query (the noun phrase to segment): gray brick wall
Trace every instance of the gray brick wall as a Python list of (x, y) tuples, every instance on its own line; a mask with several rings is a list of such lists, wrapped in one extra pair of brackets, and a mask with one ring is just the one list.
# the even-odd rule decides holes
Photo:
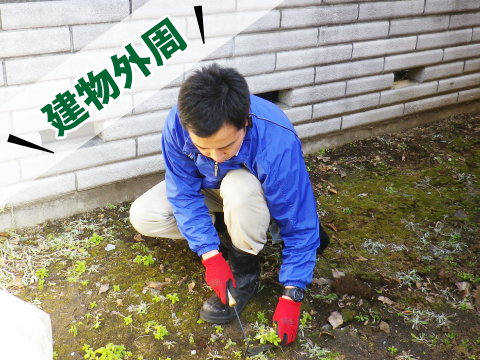
[(425, 8), (425, 14), (432, 14), (453, 12), (462, 11), (472, 10), (476, 10), (480, 9), (480, 3), (476, 0), (465, 0), (461, 1), (455, 0), (427, 0)]
[(468, 27), (474, 26), (478, 26), (479, 23), (480, 25), (480, 12), (472, 12), (470, 13), (458, 15), (452, 15), (451, 17), (450, 24), (449, 28), (452, 29)]
[[(78, 139), (69, 138), (63, 142), (50, 141), (52, 129), (38, 109), (57, 93), (69, 89), (79, 76), (78, 70), (86, 63), (101, 64), (113, 54), (125, 54), (124, 46), (131, 41), (142, 56), (148, 56), (138, 35), (168, 13), (192, 48), (203, 46), (191, 7), (198, 4), (192, 0), (183, 2), (163, 1), (162, 5), (144, 0), (67, 0), (0, 4), (0, 166), (8, 175), (0, 178), (0, 196), (14, 193), (29, 181), (40, 177), (13, 199), (15, 204), (26, 204), (162, 172), (164, 168), (161, 152), (161, 134), (168, 111), (177, 101), (179, 87), (195, 69), (214, 62), (235, 68), (245, 76), (252, 93), (279, 91), (279, 105), (295, 126), (302, 141), (315, 142), (326, 134), (331, 137), (393, 120), (397, 121), (416, 113), (480, 100), (480, 2), (476, 0), (410, 0), (406, 1), (336, 0), (285, 0), (272, 9), (269, 1), (212, 0), (203, 10), (206, 25), (206, 39), (213, 49), (199, 64), (177, 56), (168, 63), (168, 71), (177, 74), (170, 83), (160, 89), (156, 81), (139, 81), (133, 90), (124, 92), (120, 101), (86, 122)], [(55, 151), (54, 155), (12, 145), (5, 141), (10, 133)], [(256, 15), (256, 20), (239, 30), (235, 10)], [(410, 70), (407, 81), (394, 82), (394, 73), (401, 70)], [(18, 100), (28, 92), (28, 101)], [(96, 134), (96, 138), (78, 148)], [(142, 75), (135, 69), (135, 79)], [(133, 13), (129, 21), (130, 3)]]
[(431, 109), (438, 108), (444, 106), (452, 105), (456, 103), (458, 96), (457, 92), (453, 94), (450, 94), (441, 96), (433, 97), (425, 99), (407, 103), (405, 105), (405, 110), (404, 114), (407, 115), (424, 111)]
[(424, 1), (414, 0), (416, 1), (394, 1), (375, 3), (364, 3), (360, 4), (359, 21), (374, 20), (379, 20), (422, 15), (424, 8)]
[(408, 69), (420, 67), (441, 62), (443, 57), (443, 50), (433, 50), (431, 51), (427, 51), (404, 54), (386, 57), (385, 62), (384, 71), (396, 71), (404, 69)]
[(426, 18), (422, 17), (410, 19), (392, 20), (390, 26), (389, 36), (395, 36), (417, 34), (440, 31), (448, 29), (449, 23), (449, 16), (439, 16), (435, 17), (430, 17)]
[(342, 129), (345, 129), (359, 126), (371, 123), (392, 119), (403, 116), (404, 104), (399, 105), (391, 106), (373, 110), (362, 112), (350, 115), (343, 116), (342, 121)]
[(370, 94), (341, 99), (342, 100), (330, 101), (321, 103), (313, 105), (313, 119), (326, 118), (338, 115), (351, 113), (357, 111), (375, 107), (379, 104), (380, 95), (381, 94), (377, 93)]
[(349, 96), (357, 95), (387, 89), (392, 87), (393, 83), (394, 77), (392, 73), (388, 74), (368, 77), (359, 79), (348, 80), (346, 88), (346, 95)]
[(70, 35), (68, 27), (60, 27), (58, 28), (28, 30), (6, 31), (0, 32), (0, 58), (7, 58), (32, 55), (70, 51)]
[(321, 64), (325, 64), (345, 61), (351, 59), (352, 49), (352, 44), (347, 45), (329, 46), (306, 49), (278, 52), (276, 58), (276, 70), (283, 70), (292, 69), (300, 67), (312, 66)]
[(353, 50), (352, 59), (380, 57), (387, 55), (402, 53), (407, 53), (415, 51), (417, 40), (417, 36), (411, 36), (409, 37), (395, 38), (384, 40), (369, 41), (356, 43), (353, 44)]
[(471, 60), (465, 61), (464, 73), (475, 72), (480, 72), (480, 59), (473, 59), (475, 60)]
[(2, 4), (1, 9), (2, 28), (5, 30), (24, 29), (51, 27), (79, 24), (100, 23), (116, 21), (120, 21), (129, 15), (129, 0), (104, 1), (85, 0), (80, 3), (72, 1), (64, 1), (60, 2), (48, 1), (28, 3), (18, 3)]
[(286, 9), (282, 11), (281, 29), (299, 28), (320, 26), (325, 25), (351, 23), (356, 21), (358, 16), (358, 5), (339, 5), (337, 6), (305, 7), (300, 8)]
[(463, 44), (471, 42), (472, 36), (472, 29), (463, 29), (465, 30), (451, 31), (432, 34), (418, 35), (417, 50), (423, 50), (437, 48), (441, 48), (447, 46)]
[(383, 70), (384, 63), (384, 59), (373, 59), (371, 60), (359, 61), (337, 64), (319, 67), (316, 68), (315, 83), (318, 84), (358, 77), (381, 74)]
[(452, 60), (471, 58), (480, 56), (480, 44), (472, 44), (474, 45), (459, 46), (447, 48), (444, 51), (444, 56), (443, 61), (447, 62), (448, 61), (454, 61)]
[(343, 97), (345, 94), (346, 86), (346, 82), (337, 82), (321, 85), (304, 87), (286, 91), (280, 93), (279, 100), (290, 106), (302, 105), (308, 103), (313, 103)]
[(431, 66), (423, 68), (417, 69), (411, 72), (410, 78), (416, 80), (421, 83), (436, 79), (461, 75), (464, 70), (465, 62), (455, 62), (441, 65)]
[(259, 34), (242, 34), (235, 38), (235, 55), (238, 56), (259, 53), (274, 52), (278, 51), (312, 47), (317, 44), (317, 29), (309, 28), (310, 29), (289, 30)]
[(380, 105), (389, 105), (394, 103), (403, 102), (417, 98), (435, 94), (437, 92), (438, 84), (437, 82), (428, 82), (430, 83), (425, 83), (415, 86), (389, 90), (383, 91), (381, 92)]
[(389, 23), (385, 21), (381, 22), (353, 24), (352, 25), (320, 27), (319, 38), (319, 45), (329, 44), (345, 43), (363, 40), (386, 38), (388, 35)]

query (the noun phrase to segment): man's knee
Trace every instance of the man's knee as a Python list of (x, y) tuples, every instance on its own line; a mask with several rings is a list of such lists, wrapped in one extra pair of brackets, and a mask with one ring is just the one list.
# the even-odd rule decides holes
[(140, 206), (134, 201), (131, 206), (130, 209), (130, 214), (129, 218), (132, 225), (139, 233), (143, 234), (142, 230), (144, 226), (141, 224), (144, 224), (146, 215), (141, 206)]
[(254, 201), (266, 202), (261, 184), (255, 176), (246, 169), (239, 169), (228, 172), (221, 184), (220, 191), (221, 196), (225, 202), (228, 202), (229, 206), (236, 208), (243, 208), (245, 205), (250, 204)]

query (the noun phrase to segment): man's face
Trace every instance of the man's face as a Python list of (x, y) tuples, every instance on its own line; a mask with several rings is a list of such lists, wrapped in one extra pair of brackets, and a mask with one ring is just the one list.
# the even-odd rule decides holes
[(201, 154), (212, 159), (217, 162), (221, 163), (237, 154), (241, 146), (246, 133), (246, 127), (239, 130), (234, 126), (230, 124), (226, 124), (211, 136), (206, 138), (197, 137), (193, 132), (188, 131), (193, 143), (197, 148)]

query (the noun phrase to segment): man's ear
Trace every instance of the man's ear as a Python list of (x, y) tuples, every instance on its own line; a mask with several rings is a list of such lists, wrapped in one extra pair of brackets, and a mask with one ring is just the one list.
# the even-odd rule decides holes
[(246, 126), (247, 126), (251, 128), (253, 127), (252, 119), (251, 115), (249, 115), (246, 121)]

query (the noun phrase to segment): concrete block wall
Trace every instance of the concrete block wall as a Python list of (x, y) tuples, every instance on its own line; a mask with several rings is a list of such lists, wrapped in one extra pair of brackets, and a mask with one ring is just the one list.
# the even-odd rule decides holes
[[(203, 6), (205, 29), (211, 23), (222, 24), (209, 34), (206, 30), (207, 41), (216, 41), (222, 45), (194, 68), (214, 62), (236, 68), (246, 77), (252, 94), (278, 91), (279, 105), (290, 118), (303, 142), (311, 149), (325, 137), (343, 136), (404, 119), (423, 112), (476, 102), (480, 99), (480, 2), (476, 0), (404, 0), (400, 1), (340, 0), (285, 0), (235, 37), (228, 38), (234, 11), (258, 12), (264, 8), (262, 2), (247, 0), (214, 0)], [(24, 191), (10, 198), (10, 204), (19, 209), (66, 196), (77, 200), (68, 204), (77, 208), (77, 212), (89, 210), (87, 199), (99, 189), (137, 179), (150, 179), (164, 170), (160, 144), (163, 125), (169, 110), (176, 102), (180, 86), (192, 71), (179, 71), (182, 75), (160, 90), (148, 82), (122, 98), (122, 102), (108, 109), (100, 120), (86, 125), (63, 142), (49, 141), (50, 127), (37, 107), (49, 102), (41, 94), (70, 87), (76, 73), (67, 68), (41, 79), (39, 93), (26, 108), (15, 107), (0, 111), (0, 144), (4, 143), (10, 133), (55, 151), (54, 155), (19, 147), (12, 151), (0, 151), (0, 167), (9, 175), (0, 177), (0, 193), (15, 195), (21, 184), (34, 179), (38, 173), (38, 158), (47, 159), (52, 165)], [(79, 65), (86, 56), (102, 59), (122, 50), (121, 36), (104, 38), (84, 51), (78, 52), (131, 14), (134, 25), (118, 27), (117, 35), (137, 29), (139, 33), (153, 20), (171, 14), (180, 32), (194, 41), (201, 41), (193, 11), (186, 13), (173, 1), (165, 1), (166, 7), (151, 11), (141, 11), (146, 0), (66, 0), (0, 4), (0, 98), (29, 87), (72, 56)], [(40, 218), (61, 217), (64, 213), (52, 211), (29, 221), (27, 216), (16, 226), (29, 225)], [(94, 137), (59, 164), (55, 164), (73, 145)], [(395, 81), (396, 72), (409, 69), (406, 81)], [(10, 222), (4, 212), (0, 217), (0, 230)], [(172, 62), (169, 66), (178, 70), (186, 69), (186, 64)], [(110, 198), (110, 203), (135, 197)], [(126, 112), (118, 122), (111, 119)], [(192, 0), (186, 1), (193, 6), (199, 5)]]

